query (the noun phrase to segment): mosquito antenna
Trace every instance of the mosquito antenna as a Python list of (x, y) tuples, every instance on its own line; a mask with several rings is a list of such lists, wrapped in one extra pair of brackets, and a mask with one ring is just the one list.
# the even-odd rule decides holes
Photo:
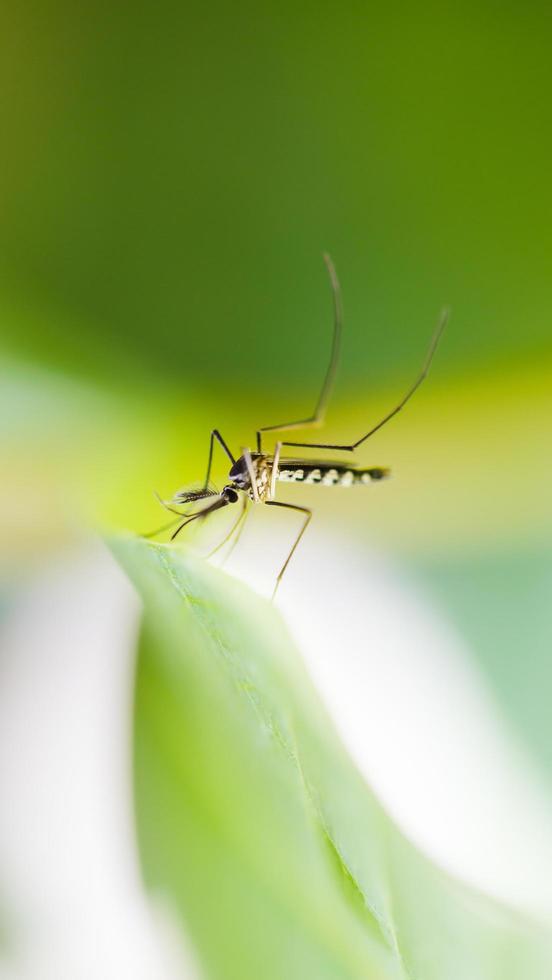
[(190, 512), (183, 512), (177, 509), (174, 505), (181, 506), (190, 503), (194, 503), (210, 497), (218, 496), (218, 492), (210, 488), (188, 492), (182, 491), (177, 492), (173, 498), (169, 501), (164, 500), (157, 491), (154, 491), (154, 495), (159, 503), (168, 511), (182, 517), (189, 516)]

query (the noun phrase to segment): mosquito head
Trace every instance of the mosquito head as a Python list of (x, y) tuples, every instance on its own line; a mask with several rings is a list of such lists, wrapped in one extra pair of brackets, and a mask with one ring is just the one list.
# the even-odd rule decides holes
[(225, 502), (229, 504), (238, 502), (239, 497), (239, 493), (233, 486), (228, 485), (223, 488), (221, 493), (221, 497)]

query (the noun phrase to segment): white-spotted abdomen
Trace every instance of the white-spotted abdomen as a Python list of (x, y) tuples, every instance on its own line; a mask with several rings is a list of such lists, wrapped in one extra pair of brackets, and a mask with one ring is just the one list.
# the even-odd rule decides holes
[(389, 470), (383, 467), (377, 467), (358, 469), (354, 467), (347, 467), (342, 464), (330, 464), (318, 463), (314, 464), (304, 461), (293, 461), (281, 460), (277, 480), (283, 482), (310, 484), (318, 484), (324, 486), (336, 486), (349, 487), (355, 485), (364, 485), (383, 479), (389, 475)]

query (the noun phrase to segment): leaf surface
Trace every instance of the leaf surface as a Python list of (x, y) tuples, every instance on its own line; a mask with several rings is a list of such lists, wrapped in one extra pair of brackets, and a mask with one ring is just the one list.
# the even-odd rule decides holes
[(229, 577), (176, 548), (121, 537), (112, 545), (143, 598), (145, 611), (136, 682), (135, 777), (138, 835), (147, 884), (169, 897), (194, 943), (207, 977), (230, 979), (307, 980), (373, 979), (378, 980), (548, 980), (552, 974), (552, 944), (549, 932), (467, 889), (431, 863), (395, 828), (342, 748), (277, 611)]

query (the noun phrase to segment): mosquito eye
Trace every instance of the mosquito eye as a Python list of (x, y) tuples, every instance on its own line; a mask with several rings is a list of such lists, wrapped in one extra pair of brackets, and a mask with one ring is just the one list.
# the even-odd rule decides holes
[(224, 489), (224, 496), (226, 500), (230, 503), (234, 503), (238, 501), (238, 493), (233, 489), (228, 487)]

